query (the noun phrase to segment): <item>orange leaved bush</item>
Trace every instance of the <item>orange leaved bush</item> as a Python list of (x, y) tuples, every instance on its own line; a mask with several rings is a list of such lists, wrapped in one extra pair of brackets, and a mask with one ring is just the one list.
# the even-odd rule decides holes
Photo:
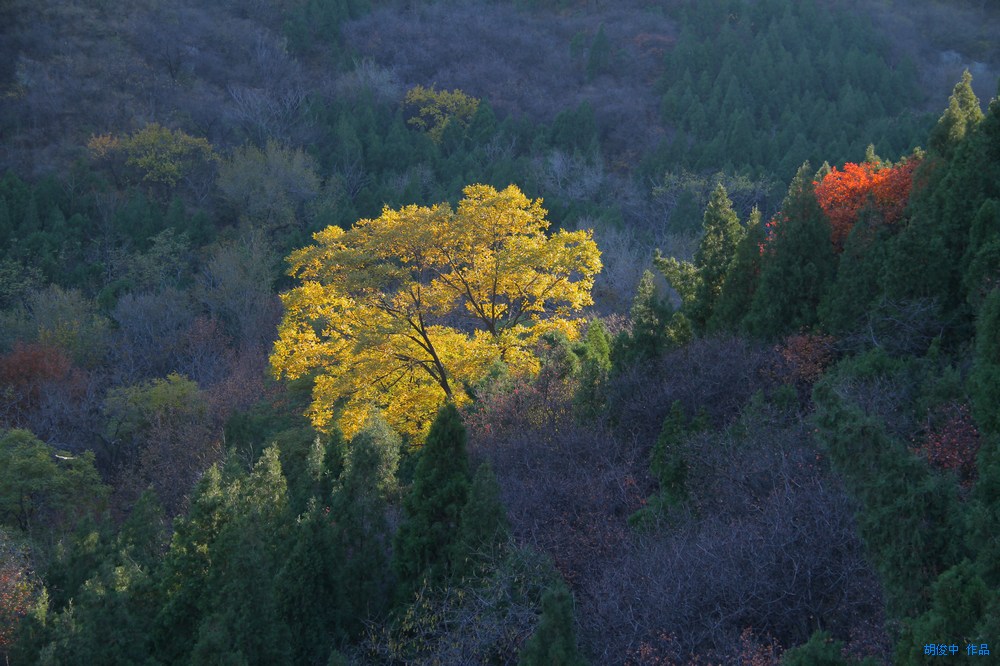
[(818, 203), (830, 221), (832, 229), (832, 241), (837, 249), (841, 249), (862, 208), (869, 203), (875, 207), (886, 224), (895, 224), (901, 219), (909, 199), (914, 171), (920, 162), (919, 158), (911, 158), (893, 166), (883, 166), (877, 163), (866, 162), (860, 164), (848, 163), (840, 170), (834, 168), (819, 182), (815, 183), (815, 192)]

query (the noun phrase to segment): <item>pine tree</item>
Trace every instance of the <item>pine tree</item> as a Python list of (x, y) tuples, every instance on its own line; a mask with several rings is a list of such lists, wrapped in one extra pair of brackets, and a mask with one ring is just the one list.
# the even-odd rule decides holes
[(402, 600), (409, 600), (412, 594), (425, 581), (434, 584), (446, 580), (451, 568), (452, 545), (458, 533), (461, 511), (467, 500), (469, 485), (468, 461), (466, 451), (466, 431), (456, 407), (451, 403), (446, 403), (440, 410), (430, 430), (417, 463), (413, 484), (403, 503), (404, 519), (395, 538), (394, 565), (399, 581), (397, 597)]
[(480, 465), (474, 477), (469, 493), (468, 501), (462, 510), (460, 527), (453, 548), (453, 575), (458, 579), (483, 573), (482, 569), (484, 562), (495, 561), (494, 555), (503, 547), (509, 536), (509, 525), (505, 509), (500, 496), (500, 488), (491, 466), (487, 462)]
[(831, 240), (830, 225), (815, 198), (812, 171), (806, 162), (799, 170), (790, 186), (774, 230), (774, 237), (766, 243), (759, 286), (755, 293), (746, 321), (749, 332), (762, 337), (775, 337), (783, 333), (813, 326), (817, 319), (817, 307), (833, 276), (836, 261)]
[(573, 597), (564, 584), (559, 584), (546, 591), (542, 599), (542, 615), (538, 626), (520, 654), (519, 666), (581, 666), (586, 663), (577, 648), (573, 612)]

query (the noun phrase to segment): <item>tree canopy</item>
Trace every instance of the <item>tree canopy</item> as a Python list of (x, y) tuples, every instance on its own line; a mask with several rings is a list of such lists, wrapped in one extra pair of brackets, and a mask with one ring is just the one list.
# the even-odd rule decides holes
[(332, 226), (314, 235), (315, 244), (291, 253), (289, 274), (302, 283), (282, 296), (286, 312), (270, 362), (276, 375), (292, 378), (317, 372), (310, 415), (315, 427), (327, 430), (336, 421), (348, 437), (360, 428), (372, 403), (382, 409), (388, 422), (396, 429), (420, 440), (443, 401), (465, 402), (469, 399), (465, 387), (482, 377), (497, 360), (504, 363), (515, 373), (531, 373), (539, 367), (533, 350), (540, 335), (555, 330), (575, 338), (581, 321), (572, 314), (590, 303), (594, 277), (601, 268), (600, 255), (590, 231), (560, 231), (547, 236), (548, 221), (540, 200), (530, 200), (513, 184), (500, 192), (487, 185), (471, 185), (455, 210), (447, 202), (428, 207), (412, 205), (395, 210), (386, 207), (378, 219), (361, 219), (348, 231)]

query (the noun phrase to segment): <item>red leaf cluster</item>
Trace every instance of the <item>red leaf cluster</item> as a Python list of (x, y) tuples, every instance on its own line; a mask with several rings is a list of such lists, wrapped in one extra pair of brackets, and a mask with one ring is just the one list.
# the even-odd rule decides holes
[(841, 171), (835, 168), (820, 182), (815, 183), (815, 192), (818, 203), (830, 221), (832, 228), (832, 241), (837, 249), (841, 249), (861, 210), (865, 205), (871, 203), (881, 215), (884, 223), (892, 225), (899, 222), (907, 205), (912, 187), (913, 173), (920, 160), (911, 159), (892, 166), (882, 166), (872, 163), (846, 163)]
[(966, 404), (951, 402), (939, 407), (931, 412), (927, 424), (918, 440), (914, 452), (923, 457), (933, 466), (939, 469), (956, 471), (963, 485), (970, 485), (976, 479), (976, 460), (980, 444), (980, 436)]
[(826, 335), (802, 333), (789, 336), (774, 348), (780, 359), (773, 369), (773, 376), (780, 382), (792, 385), (804, 391), (808, 391), (822, 375), (826, 368), (836, 360), (834, 337)]
[(773, 638), (767, 635), (762, 636), (757, 634), (752, 627), (748, 627), (741, 633), (740, 640), (741, 649), (738, 663), (748, 666), (775, 666), (780, 665), (782, 649)]
[(764, 239), (759, 245), (759, 249), (762, 256), (766, 254), (773, 254), (772, 244), (777, 237), (780, 226), (788, 220), (787, 216), (783, 213), (779, 212), (767, 222), (764, 225)]
[(25, 344), (17, 341), (10, 353), (0, 356), (0, 407), (3, 413), (0, 417), (0, 423), (6, 422), (9, 427), (21, 424), (18, 416), (38, 407), (43, 397), (54, 392), (62, 394), (72, 399), (79, 398), (85, 390), (86, 379), (84, 373), (75, 367), (67, 355), (59, 348), (39, 343)]

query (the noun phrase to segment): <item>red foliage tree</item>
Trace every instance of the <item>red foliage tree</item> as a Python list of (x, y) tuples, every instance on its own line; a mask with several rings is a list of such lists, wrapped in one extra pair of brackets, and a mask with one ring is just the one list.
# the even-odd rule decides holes
[(831, 222), (833, 243), (837, 249), (841, 249), (862, 208), (869, 203), (878, 210), (886, 224), (895, 224), (901, 219), (909, 199), (915, 167), (920, 163), (919, 158), (913, 158), (892, 166), (882, 166), (876, 163), (846, 163), (841, 171), (834, 167), (820, 182), (814, 184), (817, 201)]

